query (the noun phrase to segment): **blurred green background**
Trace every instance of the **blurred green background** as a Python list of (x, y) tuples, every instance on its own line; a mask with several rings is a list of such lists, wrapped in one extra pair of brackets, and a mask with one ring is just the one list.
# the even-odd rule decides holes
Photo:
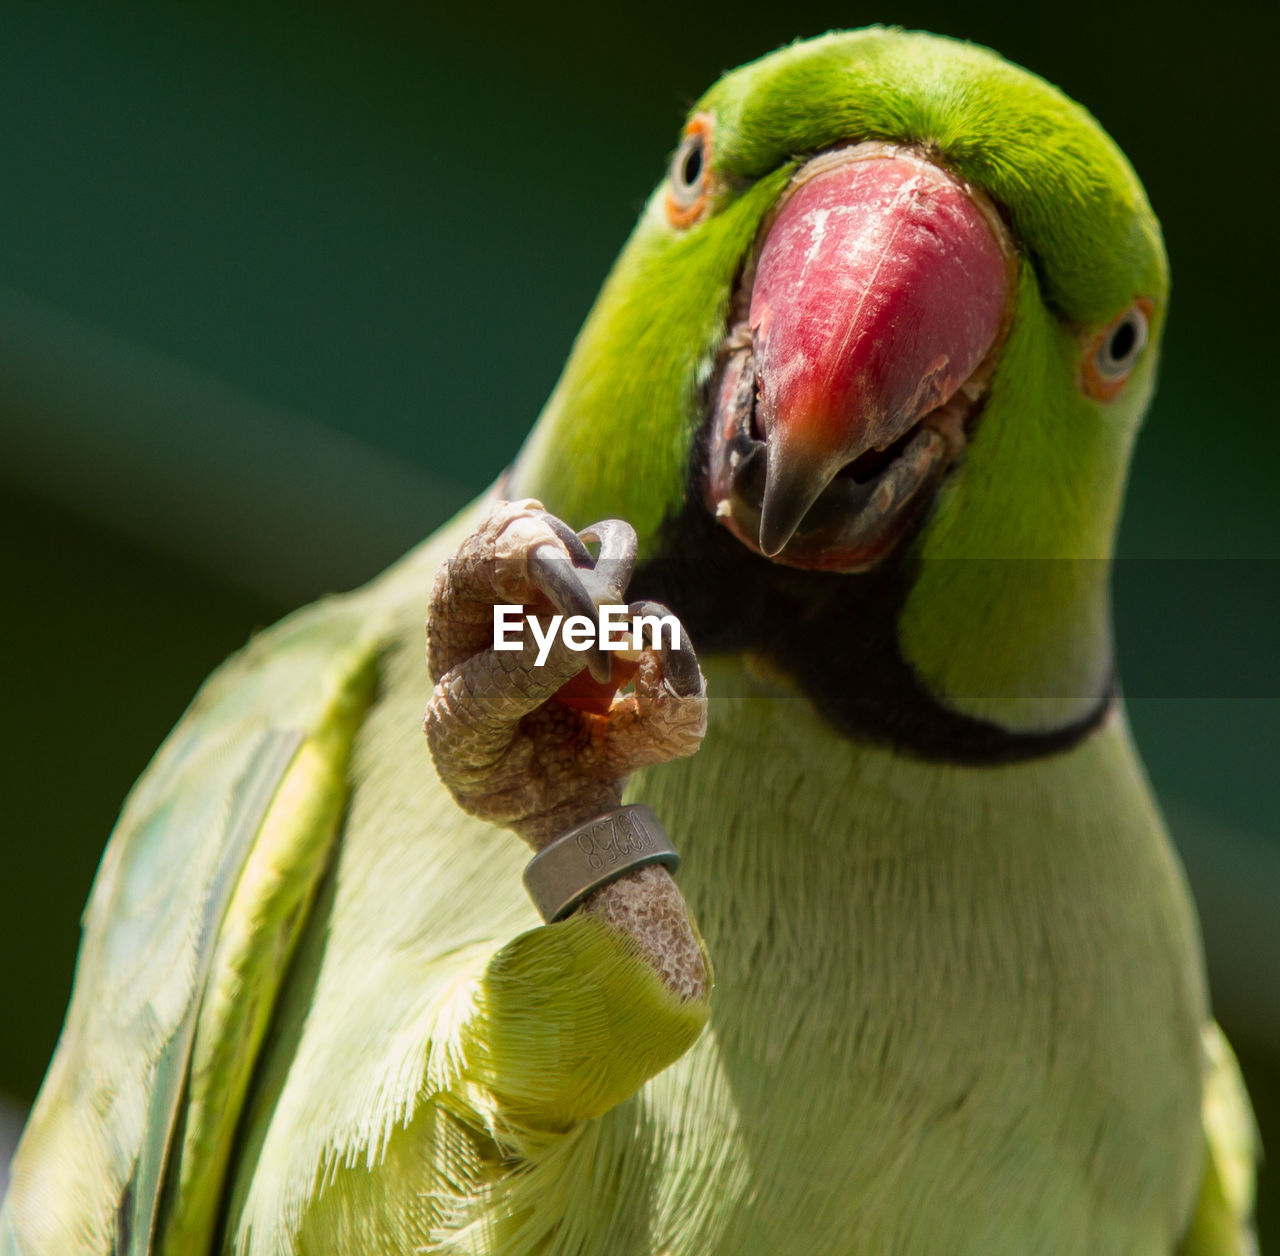
[[(576, 328), (676, 138), (685, 106), (723, 70), (797, 36), (882, 20), (987, 42), (1085, 101), (1131, 156), (1165, 225), (1176, 284), (1160, 394), (1139, 448), (1122, 536), (1116, 595), (1122, 667), (1136, 733), (1184, 854), (1202, 912), (1217, 1010), (1242, 1055), (1265, 1135), (1280, 1148), (1280, 654), (1280, 513), (1276, 485), (1274, 172), (1264, 147), (1276, 129), (1277, 6), (1218, 4), (1198, 15), (1151, 4), (1009, 8), (987, 4), (648, 6), (350, 5), (5, 2), (0, 18), (0, 508), (5, 546), (3, 790), (9, 810), (0, 880), (0, 1150), (45, 1070), (69, 992), (80, 910), (121, 799), (206, 673), (254, 630), (318, 593), (362, 583), (490, 481), (511, 457), (553, 383)], [(1263, 1246), (1280, 1247), (1280, 1202), (1264, 1177)]]

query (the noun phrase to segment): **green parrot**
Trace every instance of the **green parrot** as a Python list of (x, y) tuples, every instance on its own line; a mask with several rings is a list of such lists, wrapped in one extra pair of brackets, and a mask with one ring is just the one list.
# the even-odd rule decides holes
[[(687, 1255), (695, 1254), (1211, 1256), (1250, 1252), (1255, 1132), (1236, 1064), (1207, 1007), (1200, 939), (1188, 892), (1127, 728), (1112, 658), (1107, 572), (1132, 442), (1152, 391), (1169, 283), (1159, 228), (1131, 166), (1085, 110), (988, 50), (930, 35), (873, 29), (800, 42), (726, 75), (697, 105), (526, 446), (495, 489), (364, 589), (305, 608), (256, 638), (206, 683), (127, 800), (91, 894), (67, 1023), (12, 1167), (0, 1253)], [(629, 856), (544, 925), (520, 883), (529, 845), (547, 853), (628, 802), (650, 806), (684, 857), (680, 871)], [(545, 627), (553, 614), (617, 603), (676, 615), (677, 640), (639, 636), (629, 650), (493, 648), (496, 610), (516, 605)]]

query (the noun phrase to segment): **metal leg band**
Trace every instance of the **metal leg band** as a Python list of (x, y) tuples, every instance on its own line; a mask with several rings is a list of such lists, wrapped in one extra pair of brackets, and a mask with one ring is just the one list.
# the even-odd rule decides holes
[(542, 918), (549, 923), (569, 915), (589, 894), (634, 869), (660, 863), (673, 871), (679, 866), (680, 858), (651, 808), (635, 804), (620, 807), (577, 827), (555, 839), (535, 855), (524, 870), (524, 884)]

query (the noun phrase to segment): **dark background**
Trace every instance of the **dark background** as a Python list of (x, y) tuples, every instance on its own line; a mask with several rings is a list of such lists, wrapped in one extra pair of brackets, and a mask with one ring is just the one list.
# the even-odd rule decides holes
[[(553, 383), (577, 326), (675, 141), (685, 107), (722, 71), (794, 37), (881, 20), (989, 43), (1085, 102), (1130, 155), (1165, 226), (1176, 284), (1161, 390), (1140, 444), (1121, 539), (1116, 596), (1122, 667), (1135, 731), (1185, 857), (1203, 917), (1217, 1010), (1242, 1055), (1265, 1135), (1280, 1147), (1280, 662), (1275, 624), (1280, 605), (1274, 302), (1277, 7), (1218, 4), (1198, 14), (1145, 4), (1078, 6), (736, 4), (730, 7), (458, 5), (436, 14), (382, 3), (328, 10), (283, 4), (5, 2), (0, 14), (0, 518), (5, 554), (3, 791), (8, 817), (0, 862), (0, 1039), (0, 1140), (39, 1086), (66, 1005), (82, 904), (121, 799), (206, 673), (255, 629), (318, 593), (362, 583), (490, 481), (512, 455)], [(1277, 1202), (1264, 1177), (1263, 1226), (1277, 1245)]]

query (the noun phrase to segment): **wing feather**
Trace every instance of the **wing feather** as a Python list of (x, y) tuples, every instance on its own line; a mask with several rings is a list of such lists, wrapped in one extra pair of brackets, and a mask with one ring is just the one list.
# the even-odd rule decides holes
[(0, 1253), (140, 1253), (152, 1250), (167, 1166), (178, 1134), (201, 1004), (228, 907), (278, 789), (306, 741), (322, 736), (333, 709), (335, 692), (369, 670), (378, 642), (356, 599), (332, 600), (303, 611), (262, 634), (210, 678), (131, 793), (108, 845), (84, 915), (82, 942), (66, 1024), (13, 1163), (10, 1187), (0, 1218)]

